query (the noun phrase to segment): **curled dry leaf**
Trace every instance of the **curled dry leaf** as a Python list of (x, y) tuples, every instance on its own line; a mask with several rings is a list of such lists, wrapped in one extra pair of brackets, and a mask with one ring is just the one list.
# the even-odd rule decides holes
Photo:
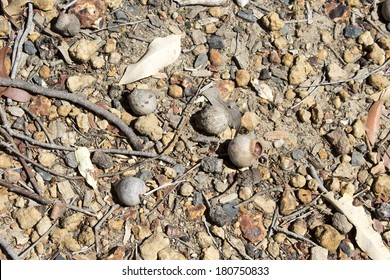
[[(2, 96), (3, 95), (12, 99), (19, 102), (26, 102), (30, 100), (31, 96), (29, 93), (24, 90), (16, 88), (8, 87), (1, 87), (0, 85), (0, 96)], [(7, 78), (9, 78), (7, 69), (6, 68), (6, 56), (8, 51), (8, 47), (4, 47), (0, 49), (0, 77)]]
[(80, 173), (86, 180), (89, 185), (95, 189), (97, 188), (97, 182), (94, 176), (94, 167), (92, 163), (90, 158), (90, 154), (89, 150), (85, 147), (80, 147), (75, 150), (75, 154), (76, 160), (78, 164), (78, 169)]
[(383, 105), (383, 101), (382, 100), (378, 100), (372, 105), (368, 113), (366, 124), (367, 132), (367, 136), (372, 146), (373, 145), (374, 145), (377, 139), (378, 134), (380, 127), (380, 120), (382, 112)]
[(155, 74), (163, 68), (171, 64), (176, 61), (180, 54), (181, 50), (181, 43), (179, 35), (169, 35), (169, 36), (154, 39), (150, 44), (146, 53), (137, 63), (129, 65), (119, 83), (120, 84), (128, 84), (141, 79), (151, 76)]
[(255, 89), (258, 93), (260, 97), (265, 99), (269, 101), (273, 101), (274, 99), (273, 93), (272, 90), (267, 84), (259, 82), (259, 80), (257, 79), (252, 79), (251, 84)]

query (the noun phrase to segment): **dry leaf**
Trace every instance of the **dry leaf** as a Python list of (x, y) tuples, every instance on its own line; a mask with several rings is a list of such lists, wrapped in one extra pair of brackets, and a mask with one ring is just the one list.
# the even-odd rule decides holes
[(252, 79), (251, 84), (256, 90), (259, 93), (260, 97), (270, 101), (273, 101), (274, 97), (272, 91), (272, 90), (268, 85), (264, 83), (260, 83), (258, 79)]
[(367, 132), (367, 136), (372, 146), (374, 145), (377, 139), (378, 134), (380, 127), (380, 120), (382, 112), (383, 102), (382, 100), (378, 100), (372, 105), (368, 113), (366, 124)]
[(157, 38), (152, 41), (148, 48), (147, 52), (137, 63), (129, 65), (126, 70), (119, 84), (128, 84), (141, 79), (151, 76), (155, 74), (163, 68), (177, 60), (180, 54), (181, 50), (180, 40), (181, 36), (177, 35), (171, 35), (161, 38)]
[(94, 171), (94, 167), (92, 163), (90, 158), (90, 154), (89, 150), (85, 147), (80, 147), (75, 150), (75, 155), (78, 165), (78, 169), (80, 173), (86, 180), (89, 185), (95, 189), (97, 188), (97, 182), (93, 175)]
[(371, 218), (365, 212), (364, 208), (361, 206), (357, 207), (353, 206), (353, 197), (347, 194), (338, 200), (334, 198), (334, 192), (327, 192), (324, 196), (327, 200), (333, 204), (338, 210), (346, 216), (351, 223), (355, 226), (356, 230), (356, 241), (360, 248), (372, 259), (377, 260), (386, 259), (390, 259), (390, 252), (386, 246), (384, 245), (380, 234), (373, 229), (373, 222)]

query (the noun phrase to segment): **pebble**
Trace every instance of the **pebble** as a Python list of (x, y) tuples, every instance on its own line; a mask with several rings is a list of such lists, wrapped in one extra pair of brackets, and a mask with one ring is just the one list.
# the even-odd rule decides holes
[(261, 21), (265, 28), (271, 31), (277, 31), (283, 28), (285, 24), (284, 23), (284, 22), (279, 16), (276, 12), (271, 12), (265, 16), (264, 15), (261, 19)]
[(381, 13), (384, 19), (388, 22), (390, 22), (390, 1), (388, 0), (387, 0), (382, 3)]
[(229, 223), (234, 219), (219, 205), (216, 206), (211, 208), (209, 212), (209, 215), (212, 223), (216, 225), (221, 227)]
[[(189, 206), (186, 210), (187, 218), (192, 221), (201, 221), (202, 218), (206, 210), (206, 206), (204, 204), (200, 203), (197, 204), (192, 206)], [(194, 196), (194, 201), (196, 201), (196, 192)], [(201, 193), (200, 196), (201, 198)]]
[(145, 194), (146, 190), (146, 188), (145, 184), (141, 179), (134, 177), (125, 177), (115, 184), (114, 188), (119, 200), (125, 205), (128, 206), (135, 206), (141, 203), (141, 200), (140, 195), (141, 195)]
[(41, 152), (39, 156), (38, 157), (38, 161), (44, 166), (49, 168), (53, 166), (56, 160), (56, 155), (54, 153), (44, 152), (42, 154)]
[(291, 231), (297, 234), (304, 236), (306, 234), (307, 230), (307, 224), (305, 220), (300, 218), (298, 218), (291, 226)]
[[(287, 49), (288, 45), (288, 41), (285, 37), (281, 36), (274, 39), (273, 43), (277, 49), (282, 51), (283, 50)], [(280, 63), (279, 61), (278, 65)]]
[(148, 237), (152, 235), (152, 233), (149, 227), (147, 226), (136, 225), (132, 227), (132, 232), (137, 240), (140, 241), (142, 241)]
[(119, 10), (117, 10), (114, 14), (116, 19), (118, 20), (122, 20), (124, 21), (128, 20), (128, 16), (123, 11)]
[(210, 49), (224, 49), (225, 47), (224, 41), (222, 37), (216, 35), (212, 35), (207, 41), (208, 44)]
[(293, 187), (297, 188), (301, 188), (305, 186), (306, 184), (306, 178), (302, 175), (298, 174), (300, 175), (297, 175), (291, 178), (290, 183)]
[(359, 166), (364, 165), (366, 161), (365, 160), (363, 154), (362, 154), (359, 152), (353, 151), (355, 152), (352, 152), (351, 158), (351, 162), (352, 166)]
[(80, 228), (80, 224), (82, 223), (84, 219), (84, 215), (82, 213), (78, 212), (77, 212), (63, 219), (62, 223), (62, 227), (67, 229), (70, 232), (75, 231)]
[(26, 41), (23, 45), (23, 50), (26, 54), (33, 55), (37, 53), (37, 50), (33, 42), (32, 42), (28, 40), (29, 41)]
[(297, 192), (297, 196), (300, 201), (304, 204), (308, 204), (312, 202), (312, 192), (310, 190), (304, 189), (299, 189)]
[(213, 243), (213, 239), (204, 231), (198, 231), (196, 235), (197, 241), (200, 247), (202, 248), (206, 248), (212, 245)]
[(85, 246), (90, 246), (95, 243), (95, 236), (92, 228), (90, 227), (85, 227), (78, 236), (78, 241), (79, 243)]
[(273, 214), (276, 208), (276, 203), (273, 199), (266, 195), (258, 195), (254, 200), (254, 202), (258, 208), (259, 206), (265, 214)]
[(358, 46), (354, 46), (349, 49), (346, 50), (343, 55), (344, 60), (348, 63), (352, 63), (356, 62), (361, 58), (362, 54), (361, 48), (360, 50)]
[(200, 68), (204, 67), (207, 63), (208, 59), (207, 55), (204, 53), (202, 53), (198, 55), (197, 56), (194, 63), (194, 68)]
[(384, 220), (389, 220), (390, 218), (390, 203), (388, 203), (382, 202), (378, 208), (376, 209), (376, 213), (379, 218), (379, 219)]
[(76, 36), (80, 31), (80, 22), (76, 15), (75, 15), (71, 13), (67, 14), (68, 13), (61, 13), (58, 17), (54, 25), (54, 29), (63, 36), (70, 37)]
[(316, 238), (320, 245), (332, 252), (336, 251), (339, 246), (341, 241), (344, 237), (333, 227), (332, 226), (327, 224), (323, 224), (316, 227), (314, 233), (315, 238)]
[(170, 85), (168, 89), (168, 95), (173, 98), (179, 98), (183, 97), (183, 88), (181, 86), (177, 85)]
[(25, 114), (23, 109), (19, 107), (13, 106), (9, 106), (8, 108), (7, 106), (7, 111), (13, 116), (17, 117), (21, 117)]
[(307, 77), (307, 76), (304, 63), (301, 62), (291, 67), (288, 78), (291, 85), (298, 85), (306, 81)]
[(42, 79), (47, 79), (51, 76), (50, 69), (48, 66), (44, 65), (40, 68), (39, 73), (40, 77), (44, 78)]
[(187, 182), (183, 184), (180, 188), (180, 194), (186, 197), (191, 196), (193, 194), (194, 190), (193, 186), (189, 183)]
[(52, 225), (52, 223), (49, 217), (48, 216), (45, 216), (37, 223), (36, 228), (38, 233), (41, 237)]
[(76, 76), (70, 76), (66, 81), (66, 86), (69, 91), (73, 93), (77, 91), (79, 91), (90, 86), (94, 84), (96, 80), (93, 76), (89, 75), (78, 75)]
[(93, 69), (99, 69), (103, 68), (103, 67), (105, 64), (105, 60), (103, 55), (98, 55), (100, 56), (93, 56), (91, 59), (91, 65)]
[(221, 133), (226, 130), (229, 126), (229, 117), (227, 112), (224, 107), (220, 106), (211, 106), (204, 107), (199, 113), (195, 115), (196, 123), (197, 127), (201, 130), (207, 134), (212, 135), (217, 135)]
[(69, 153), (65, 155), (65, 161), (68, 166), (72, 168), (76, 168), (78, 165), (78, 163), (76, 159), (75, 154), (74, 152), (69, 152)]
[(167, 248), (160, 250), (157, 255), (159, 260), (168, 260), (166, 261), (175, 260), (186, 260), (186, 257), (182, 254), (176, 251), (171, 248)]
[(241, 119), (241, 126), (244, 128), (248, 131), (252, 131), (258, 128), (261, 122), (260, 117), (254, 112), (245, 112)]
[(342, 177), (350, 179), (356, 178), (357, 172), (356, 168), (353, 168), (353, 167), (350, 163), (346, 162), (341, 162), (334, 171), (333, 176), (340, 177)]
[(219, 260), (220, 258), (219, 252), (218, 249), (213, 246), (209, 246), (208, 248), (203, 249), (203, 260)]
[(218, 67), (223, 65), (224, 64), (224, 60), (221, 54), (218, 49), (210, 49), (208, 56), (209, 56), (210, 63), (214, 66)]
[(373, 190), (376, 194), (381, 195), (386, 199), (389, 199), (390, 197), (390, 175), (382, 175), (378, 177), (373, 186)]
[(147, 136), (153, 141), (157, 141), (161, 139), (163, 135), (163, 129), (159, 126), (158, 119), (155, 114), (150, 114), (148, 115), (139, 117), (135, 124), (135, 129), (141, 134)]
[(2, 37), (8, 36), (9, 28), (8, 21), (4, 16), (0, 16), (0, 36), (4, 36)]
[(355, 254), (355, 249), (353, 245), (350, 241), (346, 240), (343, 240), (340, 244), (340, 249), (349, 257), (353, 257)]
[(270, 69), (264, 68), (262, 69), (261, 70), (259, 75), (259, 79), (262, 80), (267, 80), (271, 78), (272, 76), (271, 77), (271, 72), (268, 70)]
[(305, 155), (304, 151), (300, 149), (297, 149), (293, 151), (291, 155), (294, 160), (298, 160), (303, 159)]
[(215, 157), (207, 157), (201, 160), (201, 167), (204, 172), (211, 173), (215, 173), (219, 174), (222, 173), (223, 165), (223, 159), (219, 159)]
[(111, 64), (115, 65), (120, 63), (122, 59), (122, 55), (118, 52), (112, 52), (109, 56), (109, 60), (108, 60)]
[(237, 86), (242, 87), (244, 87), (248, 85), (250, 81), (250, 74), (247, 70), (243, 69), (241, 69), (236, 72), (236, 80)]
[(256, 22), (256, 18), (253, 13), (253, 11), (249, 9), (243, 10), (240, 9), (237, 13), (237, 17), (241, 18), (249, 22)]
[(155, 95), (152, 91), (143, 89), (136, 89), (132, 91), (128, 97), (128, 99), (129, 105), (134, 114), (142, 116), (145, 115), (152, 113), (156, 110), (157, 104), (157, 99)]
[(28, 208), (24, 208), (18, 209), (15, 213), (15, 217), (19, 224), (22, 229), (29, 229), (36, 225), (42, 217), (42, 214), (34, 207), (26, 207)]
[(377, 65), (382, 65), (385, 61), (386, 60), (385, 55), (385, 51), (378, 46), (379, 45), (375, 43), (368, 47), (368, 51), (367, 58)]
[(360, 35), (357, 40), (357, 42), (365, 47), (367, 47), (373, 44), (374, 44), (374, 40), (372, 36), (370, 31), (366, 31)]
[(52, 174), (48, 172), (37, 167), (35, 169), (39, 174), (45, 182), (50, 182), (52, 180), (53, 176)]
[(378, 90), (382, 90), (388, 87), (389, 85), (389, 81), (387, 77), (382, 74), (373, 74), (369, 76), (368, 79), (369, 84), (373, 86), (374, 88)]
[(318, 246), (316, 246), (311, 248), (311, 255), (310, 259), (313, 260), (327, 260), (328, 254), (328, 250), (325, 248)]
[(340, 67), (337, 63), (333, 62), (326, 67), (328, 77), (331, 82), (334, 81), (343, 80), (347, 78), (348, 78), (348, 73)]
[(355, 39), (360, 35), (364, 32), (363, 31), (361, 27), (353, 25), (347, 25), (344, 30), (344, 35), (346, 38), (350, 38)]
[(365, 126), (363, 122), (359, 119), (357, 119), (353, 125), (352, 128), (353, 129), (352, 132), (354, 137), (359, 138), (363, 137), (365, 134)]
[(94, 153), (91, 159), (92, 163), (96, 164), (98, 168), (104, 169), (108, 169), (113, 167), (113, 161), (111, 156), (105, 153), (98, 150), (99, 151), (94, 152)]
[(296, 199), (293, 195), (291, 190), (285, 190), (282, 195), (282, 197), (280, 203), (280, 213), (283, 215), (288, 215), (295, 211), (295, 210), (298, 205), (298, 203)]
[(83, 38), (79, 40), (69, 48), (69, 55), (70, 55), (72, 59), (76, 60), (78, 62), (85, 63), (89, 61), (95, 54), (99, 47), (98, 46), (94, 41), (88, 40)]
[(332, 224), (335, 228), (341, 232), (341, 233), (346, 234), (352, 230), (353, 226), (348, 220), (346, 216), (340, 213), (336, 212), (332, 217)]
[(312, 115), (311, 114), (308, 110), (302, 109), (300, 109), (297, 114), (297, 116), (299, 120), (299, 121), (304, 122), (309, 122), (311, 118)]
[(20, 117), (19, 118), (18, 117), (12, 125), (13, 130), (14, 129), (23, 131), (25, 127), (25, 125), (26, 123), (24, 118)]
[(253, 193), (253, 192), (252, 188), (248, 187), (241, 187), (239, 191), (238, 197), (243, 200), (246, 200), (252, 197)]
[(81, 132), (86, 133), (89, 131), (90, 127), (89, 118), (88, 120), (88, 115), (84, 113), (81, 113), (76, 116), (76, 122), (77, 126)]

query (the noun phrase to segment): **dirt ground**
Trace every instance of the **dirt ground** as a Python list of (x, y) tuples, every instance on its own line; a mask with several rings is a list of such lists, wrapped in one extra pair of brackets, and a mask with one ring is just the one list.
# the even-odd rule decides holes
[[(77, 1), (69, 6), (67, 1), (50, 0), (20, 7), (6, 0), (0, 15), (0, 86), (2, 91), (0, 141), (0, 259), (88, 259), (235, 260), (390, 259), (390, 137), (389, 68), (390, 54), (390, 1), (383, 3), (374, 0), (310, 1), (150, 0)], [(152, 73), (121, 84), (126, 68), (139, 62), (146, 53), (153, 58), (138, 68), (141, 72), (166, 60), (173, 60)], [(177, 45), (174, 40), (180, 43), (178, 58), (170, 59)], [(140, 180), (122, 181), (130, 176)]]

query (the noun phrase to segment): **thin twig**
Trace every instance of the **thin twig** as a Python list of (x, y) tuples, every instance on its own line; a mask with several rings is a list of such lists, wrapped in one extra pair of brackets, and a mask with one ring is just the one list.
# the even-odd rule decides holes
[(56, 220), (54, 224), (39, 238), (32, 244), (23, 252), (19, 255), (19, 258), (23, 259), (35, 246), (53, 230), (57, 225), (58, 220)]
[(44, 125), (38, 117), (34, 115), (34, 113), (30, 111), (27, 107), (23, 105), (23, 106), (20, 107), (33, 118), (39, 125), (44, 132), (49, 142), (49, 143), (53, 144), (54, 142), (52, 138)]
[[(117, 24), (112, 26), (108, 26), (104, 28), (96, 30), (90, 33), (92, 34), (107, 30), (114, 29), (122, 26), (126, 26), (135, 25), (141, 23), (148, 22), (148, 20), (139, 20), (137, 21), (132, 22), (128, 22)], [(145, 38), (144, 40), (146, 40)]]
[(238, 208), (252, 201), (257, 197), (263, 194), (278, 191), (283, 191), (283, 188), (279, 187), (277, 187), (270, 189), (266, 189), (259, 192), (254, 195), (250, 198), (234, 206), (234, 208)]
[(0, 77), (0, 85), (8, 87), (14, 87), (26, 90), (32, 93), (43, 95), (47, 97), (60, 99), (68, 101), (81, 106), (103, 117), (110, 122), (117, 126), (128, 139), (131, 144), (135, 150), (142, 150), (143, 148), (142, 142), (130, 127), (120, 119), (114, 115), (110, 112), (95, 104), (80, 96), (64, 91), (57, 90), (46, 88), (17, 79), (13, 80), (6, 78)]
[(301, 209), (287, 216), (282, 217), (282, 220), (286, 221), (296, 217), (305, 212), (306, 210), (315, 205), (316, 202), (322, 197), (323, 193), (320, 194), (308, 204)]
[(279, 216), (279, 206), (275, 206), (277, 207), (275, 208), (272, 220), (271, 225), (269, 228), (269, 230), (267, 234), (267, 239), (271, 237), (273, 234), (273, 229), (276, 224), (276, 222)]
[(120, 205), (118, 204), (116, 204), (111, 207), (111, 208), (94, 227), (95, 239), (96, 253), (98, 254), (100, 250), (99, 245), (98, 239), (98, 235), (100, 228), (102, 225), (114, 211), (120, 207)]
[(390, 35), (387, 34), (380, 28), (370, 19), (368, 18), (363, 19), (368, 22), (370, 24), (382, 35), (386, 38)]
[(3, 249), (9, 256), (10, 258), (14, 260), (18, 260), (20, 259), (18, 255), (9, 244), (7, 244), (1, 237), (0, 239), (0, 245)]
[(328, 47), (340, 61), (343, 65), (346, 65), (347, 64), (344, 60), (339, 54), (331, 45), (327, 44), (325, 44), (327, 48)]
[(284, 233), (287, 235), (292, 236), (294, 238), (302, 240), (307, 242), (314, 246), (320, 246), (311, 240), (303, 236), (290, 231), (285, 229), (278, 226), (274, 226), (274, 230)]

